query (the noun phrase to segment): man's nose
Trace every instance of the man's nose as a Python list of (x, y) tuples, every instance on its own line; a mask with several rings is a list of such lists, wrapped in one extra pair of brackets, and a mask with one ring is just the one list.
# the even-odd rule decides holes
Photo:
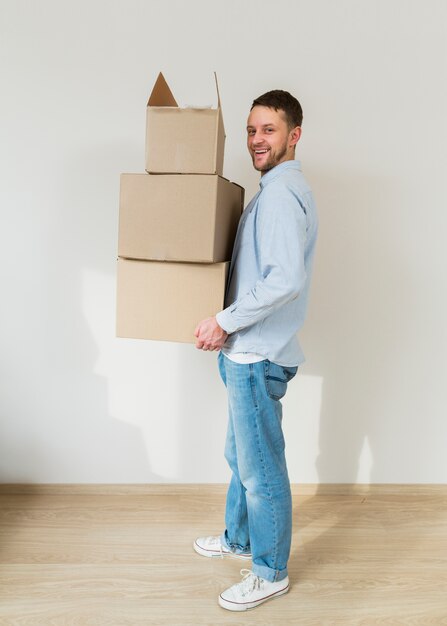
[(263, 140), (261, 132), (257, 131), (256, 133), (251, 136), (251, 141), (253, 145), (256, 145), (263, 142)]

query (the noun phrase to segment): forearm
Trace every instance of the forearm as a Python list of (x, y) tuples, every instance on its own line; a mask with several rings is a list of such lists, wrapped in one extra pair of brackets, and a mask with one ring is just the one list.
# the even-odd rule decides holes
[(264, 279), (257, 281), (254, 287), (245, 295), (217, 314), (216, 317), (218, 324), (229, 334), (250, 326), (260, 321), (288, 302), (292, 300), (298, 296), (305, 279), (304, 273), (296, 272), (295, 275), (288, 280), (284, 280), (278, 283), (275, 279), (275, 275), (271, 274)]

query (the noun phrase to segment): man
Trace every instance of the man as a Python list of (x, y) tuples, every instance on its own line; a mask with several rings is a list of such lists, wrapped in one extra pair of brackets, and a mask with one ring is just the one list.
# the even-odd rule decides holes
[(290, 552), (292, 525), (292, 501), (284, 451), (281, 398), (304, 358), (296, 336), (304, 321), (317, 231), (317, 217), (312, 193), (302, 174), (299, 161), (294, 160), (296, 145), (301, 136), (302, 110), (298, 101), (286, 91), (273, 90), (254, 100), (247, 122), (247, 144), (255, 169), (261, 172), (260, 189), (244, 211), (240, 221), (232, 256), (224, 311), (199, 323), (195, 331), (197, 349), (220, 350), (218, 358), (220, 374), (227, 388), (229, 409), (229, 421), (224, 455), (233, 473), (227, 495), (225, 516), (226, 528), (221, 537), (203, 537), (195, 540), (194, 549), (203, 556), (228, 556), (252, 561), (252, 570), (241, 570), (242, 580), (219, 595), (219, 605), (236, 612), (253, 608), (267, 600), (286, 593), (289, 588), (287, 565)]

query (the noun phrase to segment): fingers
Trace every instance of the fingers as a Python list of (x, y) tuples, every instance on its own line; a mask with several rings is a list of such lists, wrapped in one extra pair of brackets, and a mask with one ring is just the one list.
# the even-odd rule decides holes
[(195, 345), (196, 349), (201, 349), (205, 351), (217, 351), (222, 347), (211, 342), (209, 342), (198, 340)]
[(220, 332), (216, 334), (215, 328), (206, 323), (209, 320), (204, 320), (195, 327), (194, 335), (197, 339), (196, 344), (196, 348), (206, 351), (219, 351), (222, 347), (226, 340), (227, 334), (219, 328)]

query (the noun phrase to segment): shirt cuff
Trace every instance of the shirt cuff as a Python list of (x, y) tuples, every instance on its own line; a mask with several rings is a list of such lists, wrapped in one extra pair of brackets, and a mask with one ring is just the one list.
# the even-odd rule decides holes
[(229, 308), (228, 308), (216, 314), (216, 320), (219, 325), (227, 334), (231, 334), (237, 330), (237, 326), (232, 318)]

